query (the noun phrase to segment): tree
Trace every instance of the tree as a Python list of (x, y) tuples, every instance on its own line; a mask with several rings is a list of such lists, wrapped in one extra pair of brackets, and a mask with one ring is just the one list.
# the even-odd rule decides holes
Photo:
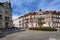
[(41, 28), (43, 24), (43, 18), (41, 17), (39, 18), (38, 19), (38, 24)]

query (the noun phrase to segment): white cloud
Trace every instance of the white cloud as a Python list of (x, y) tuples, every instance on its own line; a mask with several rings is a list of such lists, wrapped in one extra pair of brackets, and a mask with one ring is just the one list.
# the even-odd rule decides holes
[(15, 15), (13, 15), (12, 18), (13, 21), (15, 19), (19, 17)]
[(20, 16), (16, 15), (13, 15), (12, 18), (12, 20), (16, 19)]
[(19, 17), (25, 15), (23, 14), (21, 15), (14, 15), (12, 16), (12, 20), (18, 19)]

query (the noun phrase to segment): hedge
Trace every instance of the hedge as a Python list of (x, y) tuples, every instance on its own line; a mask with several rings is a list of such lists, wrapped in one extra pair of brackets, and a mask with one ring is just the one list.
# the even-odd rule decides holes
[(49, 27), (32, 27), (28, 29), (31, 30), (36, 30), (47, 31), (57, 31), (57, 29)]

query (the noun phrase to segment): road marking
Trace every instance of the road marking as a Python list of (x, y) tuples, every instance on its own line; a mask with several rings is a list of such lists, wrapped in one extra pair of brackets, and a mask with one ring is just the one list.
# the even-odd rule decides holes
[(57, 40), (54, 38), (49, 38), (49, 40)]

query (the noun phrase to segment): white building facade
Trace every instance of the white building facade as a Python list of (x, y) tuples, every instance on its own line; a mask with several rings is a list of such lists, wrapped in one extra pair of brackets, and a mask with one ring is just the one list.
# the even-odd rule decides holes
[(9, 2), (2, 2), (4, 3), (0, 2), (0, 29), (8, 28), (12, 27), (12, 12), (11, 3)]
[[(60, 12), (53, 11), (49, 10), (51, 11), (46, 11), (44, 12), (40, 10), (39, 12), (31, 12), (20, 17), (16, 20), (13, 20), (13, 23), (15, 27), (20, 27), (24, 28), (33, 27), (40, 27), (38, 23), (39, 23), (39, 18), (42, 17), (43, 18), (42, 22), (43, 20), (43, 25), (41, 26), (46, 27), (60, 27), (60, 21), (59, 23), (60, 19), (59, 20), (60, 16)], [(56, 16), (56, 17), (55, 18), (55, 16)]]

